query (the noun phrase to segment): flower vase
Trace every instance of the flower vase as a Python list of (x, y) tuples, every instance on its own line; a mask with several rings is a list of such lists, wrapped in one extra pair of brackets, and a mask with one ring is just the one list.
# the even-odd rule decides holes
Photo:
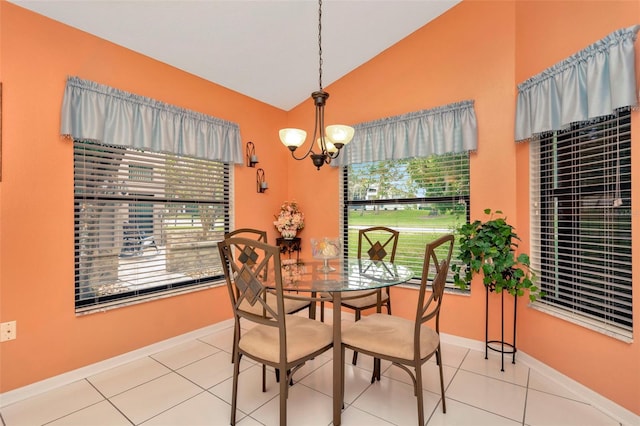
[(297, 231), (295, 230), (282, 230), (281, 233), (282, 237), (287, 240), (291, 240), (291, 239), (295, 238)]

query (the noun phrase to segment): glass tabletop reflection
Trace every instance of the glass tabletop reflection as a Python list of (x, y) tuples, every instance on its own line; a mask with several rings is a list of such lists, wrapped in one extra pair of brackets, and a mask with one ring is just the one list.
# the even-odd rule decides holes
[(413, 277), (413, 271), (407, 267), (387, 261), (377, 261), (366, 259), (348, 258), (331, 260), (328, 264), (329, 268), (327, 268), (327, 262), (319, 261), (291, 262), (283, 262), (282, 267), (283, 289), (288, 290), (319, 292), (339, 292), (363, 290), (368, 290), (390, 286), (406, 282)]

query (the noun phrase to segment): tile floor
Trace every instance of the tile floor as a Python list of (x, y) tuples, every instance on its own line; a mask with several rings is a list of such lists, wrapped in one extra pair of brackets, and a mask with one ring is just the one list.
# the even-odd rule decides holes
[[(232, 327), (228, 327), (202, 338), (196, 339), (34, 397), (0, 408), (2, 424), (7, 426), (66, 425), (96, 426), (101, 425), (229, 425), (232, 365), (231, 360)], [(489, 425), (577, 425), (582, 426), (621, 425), (617, 421), (522, 363), (505, 363), (505, 371), (501, 373), (499, 354), (491, 354), (489, 360), (484, 360), (484, 353), (449, 344), (443, 344), (443, 361), (445, 378), (447, 413), (443, 415), (440, 402), (438, 370), (435, 362), (430, 361), (423, 367), (426, 425)], [(360, 355), (357, 367), (350, 364), (351, 355), (347, 351), (345, 402), (342, 425), (415, 425), (417, 421), (416, 401), (409, 376), (399, 368), (383, 363), (383, 379), (370, 385), (372, 358)], [(332, 387), (331, 350), (310, 362), (297, 372), (288, 398), (288, 425), (332, 425)], [(267, 393), (261, 393), (261, 367), (243, 358), (239, 386), (238, 425), (278, 425), (278, 388), (273, 374), (267, 374)]]

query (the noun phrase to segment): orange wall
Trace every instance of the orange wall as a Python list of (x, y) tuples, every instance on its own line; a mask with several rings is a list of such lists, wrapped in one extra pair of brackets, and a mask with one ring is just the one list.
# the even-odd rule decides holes
[[(478, 151), (471, 155), (471, 213), (474, 218), (482, 215), (485, 208), (500, 209), (515, 218), (516, 206), (515, 199), (516, 169), (514, 161), (516, 147), (513, 141), (515, 42), (515, 5), (510, 2), (464, 2), (351, 73), (327, 89), (332, 94), (328, 102), (326, 122), (332, 122), (334, 116), (347, 123), (356, 123), (433, 107), (469, 99), (474, 99), (479, 132)], [(305, 236), (338, 235), (338, 212), (334, 207), (338, 202), (338, 170), (326, 167), (318, 172), (306, 161), (290, 165), (290, 175), (305, 177), (290, 179), (289, 190), (305, 206), (316, 206), (305, 210), (308, 220)], [(442, 321), (445, 332), (478, 340), (484, 340), (484, 323), (473, 318), (484, 318), (484, 292), (482, 288), (468, 296), (448, 295)], [(289, 125), (294, 127), (306, 125), (311, 112), (311, 103), (299, 107), (289, 114)], [(395, 305), (410, 304), (416, 293), (395, 288), (391, 291), (398, 296)], [(396, 309), (395, 313), (410, 316), (415, 312)]]
[[(307, 225), (302, 232), (304, 257), (309, 257), (308, 239), (314, 236), (338, 236), (338, 170), (326, 166), (317, 172), (310, 161), (294, 162), (277, 139), (277, 129), (286, 125), (312, 130), (312, 103), (309, 99), (288, 114), (8, 4), (1, 1), (0, 74), (5, 85), (3, 181), (0, 185), (0, 297), (0, 321), (18, 319), (19, 339), (1, 345), (0, 393), (230, 317), (223, 291), (216, 289), (79, 318), (73, 314), (72, 167), (70, 147), (58, 137), (59, 108), (66, 75), (75, 75), (240, 123), (244, 143), (252, 139), (271, 188), (264, 194), (255, 194), (255, 170), (236, 166), (236, 225), (263, 227), (275, 238), (271, 220), (282, 200), (297, 199), (305, 213)], [(479, 136), (478, 151), (471, 155), (471, 219), (480, 218), (485, 208), (502, 209), (517, 226), (519, 235), (528, 237), (527, 148), (513, 143), (516, 84), (618, 28), (640, 22), (640, 1), (547, 2), (465, 1), (326, 89), (331, 93), (326, 113), (327, 122), (357, 123), (469, 99), (475, 100)], [(639, 415), (639, 345), (622, 343), (527, 308), (523, 299), (519, 308), (518, 348)], [(481, 341), (484, 337), (484, 290), (475, 284), (470, 296), (447, 295), (441, 324), (444, 332)], [(394, 288), (394, 311), (410, 317), (414, 290)], [(634, 132), (638, 132), (638, 112), (634, 113)], [(640, 324), (635, 314), (636, 341)], [(636, 314), (640, 299), (635, 291)], [(20, 370), (9, 366), (24, 365)], [(38, 125), (32, 123), (37, 113)]]
[(3, 119), (0, 245), (0, 321), (17, 320), (18, 339), (1, 344), (0, 392), (4, 392), (84, 366), (230, 318), (227, 292), (222, 287), (80, 317), (74, 315), (73, 164), (72, 145), (59, 136), (60, 109), (67, 76), (75, 76), (239, 123), (243, 141), (253, 140), (262, 167), (266, 170), (271, 189), (264, 195), (255, 191), (255, 168), (235, 167), (236, 226), (255, 226), (272, 230), (272, 215), (286, 196), (286, 171), (281, 168), (286, 152), (270, 150), (267, 135), (275, 134), (285, 121), (286, 113), (166, 65), (2, 1), (0, 5), (0, 58), (3, 87)]
[[(519, 327), (519, 346), (527, 353), (568, 376), (634, 412), (640, 415), (640, 292), (640, 288), (634, 282), (633, 294), (634, 310), (634, 343), (625, 343), (531, 309), (523, 309)], [(598, 1), (580, 2), (578, 7), (574, 1), (558, 1), (550, 2), (532, 1), (522, 2), (518, 1), (516, 9), (516, 84), (521, 82), (616, 30), (640, 23), (640, 1)], [(524, 231), (519, 233), (528, 241), (528, 146), (522, 145), (517, 152), (518, 180), (518, 228)], [(632, 137), (635, 142), (640, 139), (640, 111), (633, 111), (632, 116)], [(635, 147), (631, 157), (634, 176), (640, 176), (640, 153)], [(636, 213), (632, 218), (633, 240), (639, 242), (640, 218)], [(636, 41), (636, 81), (640, 81), (640, 42)], [(640, 251), (636, 247), (633, 252), (634, 277), (639, 273)], [(638, 187), (634, 185), (633, 203), (637, 206), (640, 201)]]
[[(357, 123), (469, 99), (475, 100), (479, 139), (477, 153), (471, 154), (471, 217), (482, 218), (484, 208), (500, 209), (505, 212), (523, 239), (522, 249), (527, 251), (529, 234), (528, 171), (528, 144), (514, 144), (515, 99), (517, 84), (617, 29), (640, 22), (640, 1), (542, 1), (492, 2), (467, 0), (327, 88), (331, 94), (327, 108), (327, 122)], [(521, 298), (518, 311), (518, 348), (555, 369), (632, 411), (640, 415), (640, 345), (624, 343), (528, 308), (526, 300)], [(289, 190), (305, 208), (308, 224), (302, 235), (304, 239), (316, 236), (338, 234), (338, 171), (326, 166), (318, 173), (308, 161), (290, 163)], [(484, 337), (484, 289), (476, 281), (470, 296), (446, 295), (441, 326), (444, 332), (481, 341)], [(410, 317), (414, 314), (415, 291), (393, 287), (394, 313)], [(312, 104), (310, 100), (289, 113), (288, 124), (294, 127), (311, 126)], [(640, 311), (640, 291), (635, 291), (636, 312)], [(637, 342), (640, 324), (635, 314), (635, 336)], [(634, 112), (634, 130), (639, 128), (638, 112)], [(492, 311), (499, 309), (497, 297), (492, 299)], [(498, 336), (497, 323), (493, 323), (492, 336)], [(509, 300), (506, 307), (508, 316), (511, 305)], [(636, 217), (633, 230), (639, 229)]]

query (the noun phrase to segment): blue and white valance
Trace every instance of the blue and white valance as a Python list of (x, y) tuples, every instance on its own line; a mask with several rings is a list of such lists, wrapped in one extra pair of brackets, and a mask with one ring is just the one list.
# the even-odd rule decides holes
[(384, 160), (394, 160), (468, 151), (475, 151), (477, 147), (477, 125), (473, 100), (467, 100), (434, 108), (358, 124), (354, 126), (355, 132), (354, 138), (342, 151), (339, 157), (330, 164), (334, 166), (342, 166), (351, 164)]
[(521, 141), (548, 132), (561, 130), (574, 123), (612, 114), (616, 109), (637, 106), (634, 44), (640, 24), (624, 29), (618, 30), (577, 53), (518, 85), (518, 94), (516, 112), (515, 139)]
[(130, 93), (76, 77), (68, 77), (62, 106), (61, 121), (61, 133), (74, 139), (94, 140), (106, 145), (122, 146), (148, 151), (169, 153), (218, 161), (240, 164), (244, 162), (239, 128), (237, 124)]

